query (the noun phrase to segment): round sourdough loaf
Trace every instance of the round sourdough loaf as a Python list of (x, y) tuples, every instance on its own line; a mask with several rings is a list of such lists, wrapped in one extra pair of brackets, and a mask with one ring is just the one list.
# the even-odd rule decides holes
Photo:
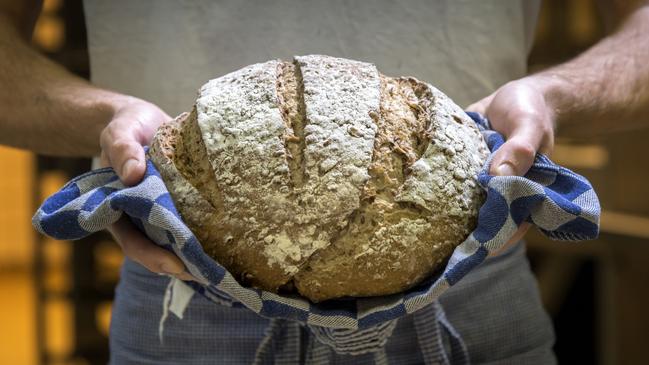
[(193, 110), (160, 127), (150, 149), (150, 157), (159, 170), (182, 217), (208, 253), (244, 284), (271, 291), (294, 290), (315, 302), (346, 296), (372, 296), (396, 293), (413, 286), (444, 265), (454, 248), (475, 228), (478, 210), (485, 196), (474, 178), (488, 155), (488, 149), (474, 123), (448, 97), (429, 84), (411, 78), (383, 76), (373, 64), (319, 55), (298, 56), (291, 62), (277, 60), (251, 65), (202, 85)]

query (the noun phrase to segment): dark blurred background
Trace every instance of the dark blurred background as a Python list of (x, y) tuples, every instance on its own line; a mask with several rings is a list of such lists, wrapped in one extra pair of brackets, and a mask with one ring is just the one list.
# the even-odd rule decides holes
[[(649, 297), (646, 290), (649, 279), (649, 194), (646, 190), (649, 166), (644, 147), (649, 136), (649, 130), (592, 137), (584, 130), (584, 140), (559, 138), (552, 159), (588, 177), (594, 184), (602, 200), (603, 210), (601, 239), (585, 243), (560, 243), (548, 241), (535, 232), (528, 234), (529, 256), (538, 279), (545, 305), (554, 321), (557, 337), (555, 348), (560, 364), (646, 364), (646, 348), (649, 344)], [(37, 235), (30, 226), (30, 218), (38, 204), (72, 177), (90, 168), (90, 160), (44, 158), (26, 152), (0, 146), (0, 171), (8, 171), (0, 181), (0, 257), (0, 364), (105, 364), (107, 360), (107, 338), (113, 289), (118, 279), (121, 253), (107, 235), (100, 234), (78, 242), (55, 241)], [(538, 70), (568, 59), (589, 47), (609, 31), (613, 25), (595, 0), (544, 0), (534, 46), (529, 61), (530, 71)], [(46, 0), (33, 37), (33, 44), (47, 55), (83, 77), (89, 77), (89, 70), (82, 0)]]

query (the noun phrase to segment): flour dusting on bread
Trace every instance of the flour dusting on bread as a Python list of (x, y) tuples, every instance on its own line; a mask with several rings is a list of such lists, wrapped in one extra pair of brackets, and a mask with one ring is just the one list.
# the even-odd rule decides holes
[(412, 78), (384, 77), (373, 64), (325, 56), (297, 56), (290, 62), (278, 60), (252, 65), (208, 82), (200, 89), (194, 110), (159, 130), (153, 142), (151, 157), (161, 173), (180, 212), (205, 249), (243, 283), (271, 291), (293, 287), (314, 302), (344, 296), (368, 296), (395, 293), (411, 287), (440, 268), (455, 247), (463, 241), (476, 224), (477, 211), (485, 196), (474, 179), (489, 152), (478, 130), (462, 110), (436, 88)]

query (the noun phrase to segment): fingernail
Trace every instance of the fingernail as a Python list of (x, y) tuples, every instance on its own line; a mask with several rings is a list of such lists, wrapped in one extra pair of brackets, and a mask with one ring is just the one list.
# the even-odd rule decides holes
[(125, 178), (129, 176), (134, 170), (137, 166), (138, 164), (138, 160), (134, 159), (128, 159), (124, 164), (122, 168), (122, 177)]
[(185, 270), (181, 269), (180, 270), (176, 267), (177, 266), (170, 263), (162, 263), (161, 265), (161, 269), (163, 273), (171, 275), (177, 275), (183, 272)]
[(499, 176), (511, 176), (516, 175), (516, 174), (512, 164), (505, 162), (499, 165), (496, 169), (496, 175)]

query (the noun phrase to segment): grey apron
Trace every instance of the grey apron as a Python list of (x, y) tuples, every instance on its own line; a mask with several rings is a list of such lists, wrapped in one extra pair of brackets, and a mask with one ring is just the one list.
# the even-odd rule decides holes
[[(122, 275), (116, 294), (110, 332), (111, 364), (252, 364), (257, 350), (265, 336), (269, 321), (248, 310), (220, 306), (199, 295), (194, 295), (186, 309), (182, 320), (170, 314), (166, 320), (163, 343), (157, 335), (163, 310), (163, 298), (169, 279), (150, 272), (138, 264), (127, 260), (122, 269)], [(554, 337), (551, 323), (541, 304), (535, 279), (531, 273), (522, 242), (499, 257), (491, 258), (464, 278), (441, 297), (440, 302), (449, 321), (464, 341), (472, 364), (552, 364), (556, 362), (552, 350)], [(423, 364), (426, 349), (436, 345), (420, 342), (414, 317), (410, 315), (399, 319), (396, 327), (386, 346), (385, 353), (388, 364)], [(370, 354), (355, 356), (330, 353), (327, 359), (333, 364), (374, 364), (374, 356)], [(304, 343), (308, 342), (309, 333), (303, 330), (300, 337)], [(307, 357), (308, 347), (303, 345), (303, 358)], [(448, 342), (444, 351), (450, 352)]]

